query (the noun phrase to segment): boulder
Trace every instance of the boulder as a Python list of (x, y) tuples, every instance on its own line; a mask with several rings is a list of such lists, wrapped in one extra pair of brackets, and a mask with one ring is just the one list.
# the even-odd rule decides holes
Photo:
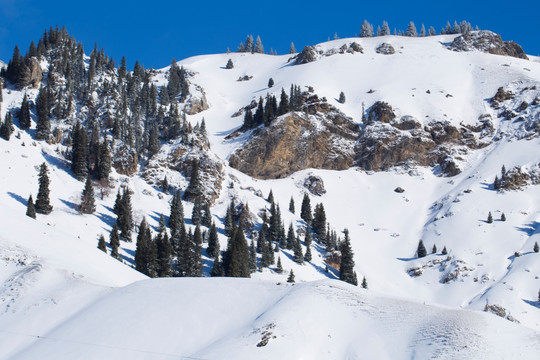
[(395, 50), (391, 44), (386, 43), (382, 43), (375, 49), (376, 53), (377, 53), (385, 55), (390, 55), (395, 53)]
[(314, 195), (319, 196), (325, 195), (326, 191), (324, 185), (324, 183), (321, 177), (313, 175), (309, 175), (304, 181), (303, 185), (308, 191)]

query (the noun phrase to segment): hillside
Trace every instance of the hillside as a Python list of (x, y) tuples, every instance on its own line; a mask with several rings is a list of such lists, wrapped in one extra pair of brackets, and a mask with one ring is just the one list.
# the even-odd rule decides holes
[[(279, 56), (245, 53), (204, 55), (178, 61), (179, 91), (169, 99), (167, 93), (175, 65), (160, 70), (138, 68), (124, 76), (101, 51), (84, 56), (66, 34), (38, 55), (41, 77), (34, 78), (50, 92), (51, 133), (48, 141), (36, 140), (38, 86), (34, 88), (30, 74), (23, 87), (6, 80), (2, 93), (1, 120), (9, 110), (14, 116), (14, 132), (8, 142), (0, 138), (0, 215), (4, 220), (0, 233), (1, 303), (3, 357), (32, 358), (41, 353), (65, 359), (82, 350), (90, 359), (114, 353), (118, 356), (219, 358), (225, 352), (236, 358), (280, 358), (296, 344), (288, 357), (343, 358), (369, 357), (508, 358), (517, 347), (524, 358), (533, 358), (540, 325), (540, 255), (532, 250), (540, 238), (540, 61), (498, 54), (509, 45), (476, 46), (473, 39), (492, 38), (492, 33), (477, 32), (464, 46), (459, 34), (413, 38), (394, 36), (341, 39), (314, 45), (297, 54)], [(258, 241), (262, 223), (273, 205), (266, 199), (272, 191), (286, 233), (290, 223), (303, 241), (306, 224), (300, 217), (300, 203), (307, 192), (312, 206), (323, 203), (329, 228), (342, 239), (348, 228), (358, 280), (367, 279), (368, 291), (337, 282), (339, 267), (329, 259), (341, 253), (317, 237), (311, 246), (312, 260), (297, 264), (293, 250), (280, 246), (274, 256), (282, 261), (283, 273), (277, 272), (276, 263), (262, 267), (262, 254), (257, 253), (258, 270), (250, 273), (251, 280), (213, 279), (146, 279), (134, 268), (138, 225), (145, 217), (153, 235), (158, 234), (160, 214), (169, 220), (171, 196), (177, 189), (184, 195), (193, 173), (193, 160), (198, 160), (203, 201), (208, 203), (217, 228), (223, 257), (228, 241), (225, 231), (226, 213), (232, 200), (248, 219), (245, 236)], [(91, 141), (88, 166), (95, 180), (96, 212), (82, 215), (77, 211), (84, 183), (72, 168), (73, 148), (72, 135), (75, 122), (80, 121), (88, 135), (108, 144), (113, 163), (108, 186), (99, 185)], [(121, 263), (96, 248), (99, 235), (108, 236), (117, 218), (113, 208), (118, 190), (130, 189), (134, 221), (132, 242), (120, 241)], [(291, 89), (299, 86), (298, 106), (266, 120), (265, 124), (245, 126), (245, 113)], [(28, 196), (37, 194), (39, 165), (45, 161), (49, 167), (52, 214), (25, 217)], [(32, 121), (30, 129), (22, 129), (17, 117), (25, 93), (31, 103)], [(192, 199), (183, 202), (186, 230), (195, 231)], [(202, 274), (209, 277), (215, 260), (202, 244)], [(67, 71), (61, 49), (72, 49), (73, 70)], [(263, 331), (273, 332), (267, 346), (256, 348)], [(486, 308), (504, 309), (504, 321), (493, 314), (481, 314)], [(415, 256), (419, 239), (426, 245), (428, 256)], [(305, 182), (316, 179), (325, 191), (311, 191)], [(285, 285), (290, 269), (296, 276), (297, 285)], [(149, 323), (160, 329), (150, 334), (138, 324)], [(176, 276), (180, 255), (169, 258)], [(495, 176), (505, 179), (502, 189), (494, 189)], [(388, 332), (393, 330), (397, 344), (390, 349)], [(395, 53), (383, 53), (380, 44), (390, 44)], [(170, 186), (163, 192), (162, 183), (165, 175)], [(287, 210), (291, 197), (297, 211)], [(124, 328), (134, 330), (129, 336), (122, 336)], [(338, 102), (340, 92), (346, 95), (346, 102)], [(224, 68), (230, 58), (235, 67)], [(485, 221), (491, 212), (494, 222)], [(303, 254), (309, 245), (302, 241)]]

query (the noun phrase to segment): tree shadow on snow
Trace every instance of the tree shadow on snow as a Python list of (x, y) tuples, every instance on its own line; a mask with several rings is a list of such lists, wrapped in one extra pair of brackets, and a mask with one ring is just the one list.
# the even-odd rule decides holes
[(540, 232), (540, 222), (534, 221), (530, 223), (525, 225), (524, 227), (515, 227), (517, 230), (525, 233), (529, 236), (531, 236), (536, 233), (539, 232)]
[(538, 301), (532, 301), (530, 300), (522, 299), (524, 302), (532, 306), (540, 309), (540, 302)]
[(482, 187), (482, 189), (487, 190), (495, 191), (493, 184), (494, 183), (481, 182), (480, 184)]
[(398, 258), (396, 259), (402, 261), (406, 262), (410, 261), (415, 260), (418, 258), (416, 257), (412, 257), (410, 258)]
[(61, 199), (59, 199), (59, 200), (71, 209), (77, 211), (78, 209), (78, 205), (74, 203), (67, 200)]
[(11, 192), (7, 192), (8, 195), (12, 198), (20, 203), (25, 206), (28, 206), (28, 200), (19, 195)]
[(112, 216), (107, 214), (101, 213), (96, 213), (96, 216), (103, 222), (112, 227), (116, 221), (115, 217)]

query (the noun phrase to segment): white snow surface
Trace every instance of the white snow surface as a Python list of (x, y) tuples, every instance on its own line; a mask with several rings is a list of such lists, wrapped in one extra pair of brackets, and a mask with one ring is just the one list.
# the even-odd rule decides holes
[[(312, 264), (296, 265), (289, 250), (279, 253), (285, 272), (279, 275), (273, 267), (251, 275), (253, 279), (149, 279), (130, 268), (136, 244), (121, 242), (123, 264), (95, 248), (100, 233), (107, 238), (115, 217), (112, 210), (118, 186), (127, 185), (132, 191), (136, 224), (145, 216), (155, 231), (160, 214), (168, 215), (170, 195), (164, 195), (137, 176), (128, 177), (112, 174), (113, 188), (97, 200), (96, 214), (80, 215), (76, 209), (84, 184), (73, 178), (59, 146), (35, 142), (29, 134), (17, 128), (9, 143), (0, 138), (0, 301), (0, 358), (28, 359), (165, 358), (208, 359), (358, 359), (362, 358), (535, 359), (540, 352), (540, 255), (531, 251), (535, 242), (540, 242), (540, 192), (537, 184), (499, 194), (491, 186), (502, 165), (537, 171), (540, 161), (540, 139), (518, 140), (518, 126), (501, 121), (487, 103), (501, 85), (540, 83), (540, 63), (476, 52), (451, 52), (444, 47), (455, 35), (422, 38), (389, 37), (342, 39), (316, 45), (324, 51), (357, 41), (365, 53), (337, 54), (304, 65), (292, 65), (288, 56), (236, 53), (199, 56), (178, 62), (195, 75), (189, 80), (203, 87), (211, 109), (187, 118), (194, 123), (205, 118), (213, 153), (224, 161), (248, 138), (223, 139), (242, 124), (242, 117), (231, 118), (232, 113), (268, 92), (278, 95), (283, 87), (287, 92), (291, 84), (314, 87), (315, 92), (360, 123), (363, 102), (366, 109), (380, 99), (392, 104), (398, 115), (413, 115), (418, 121), (447, 120), (455, 124), (476, 124), (479, 115), (490, 114), (500, 141), (463, 155), (462, 174), (451, 178), (439, 177), (435, 168), (401, 168), (375, 174), (354, 168), (342, 171), (308, 169), (279, 180), (256, 180), (225, 165), (224, 189), (211, 210), (219, 228), (231, 197), (246, 202), (254, 213), (270, 204), (256, 193), (259, 189), (265, 197), (271, 189), (281, 209), (285, 225), (303, 226), (299, 214), (305, 176), (312, 174), (322, 177), (327, 193), (319, 197), (310, 195), (312, 206), (323, 202), (331, 228), (350, 231), (358, 278), (368, 279), (368, 291), (333, 280), (336, 271), (326, 272), (322, 254), (315, 245)], [(50, 169), (52, 214), (32, 219), (25, 216), (27, 196), (36, 196), (38, 166), (46, 160)], [(4, 88), (1, 119), (7, 110), (19, 107), (24, 93)], [(486, 304), (500, 304), (519, 324), (482, 312)], [(423, 240), (429, 254), (434, 243), (439, 251), (419, 260), (414, 256), (419, 239)], [(378, 55), (374, 49), (384, 41), (396, 48), (395, 55)], [(297, 285), (284, 283), (290, 268), (295, 272)], [(286, 211), (291, 195), (295, 199), (297, 214)], [(270, 334), (267, 346), (256, 347), (266, 333)], [(421, 276), (410, 277), (409, 269), (422, 268)], [(341, 90), (347, 95), (346, 104), (336, 102)], [(453, 270), (458, 276), (445, 284), (443, 279)], [(228, 57), (234, 61), (234, 69), (224, 70)], [(495, 220), (491, 225), (484, 222), (490, 210)], [(205, 274), (211, 270), (211, 259), (205, 259)], [(250, 81), (236, 81), (243, 75), (254, 76)], [(267, 89), (268, 78), (274, 78), (274, 88)], [(29, 98), (36, 97), (37, 90), (27, 90)], [(392, 191), (399, 186), (406, 190), (401, 195)], [(171, 179), (185, 185), (182, 175)], [(185, 214), (189, 217), (191, 205), (185, 204)], [(439, 254), (446, 245), (449, 257)], [(222, 250), (227, 239), (220, 234)], [(503, 211), (507, 222), (498, 221)]]

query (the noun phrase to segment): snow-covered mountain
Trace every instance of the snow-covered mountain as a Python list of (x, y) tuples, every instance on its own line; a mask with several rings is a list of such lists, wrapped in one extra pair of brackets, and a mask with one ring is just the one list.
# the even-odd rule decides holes
[[(299, 54), (276, 56), (246, 53), (203, 55), (180, 61), (190, 91), (181, 92), (171, 106), (160, 95), (156, 113), (140, 104), (145, 84), (161, 92), (171, 80), (171, 68), (130, 72), (122, 79), (104, 55), (84, 56), (81, 79), (88, 78), (93, 65), (96, 75), (71, 89), (62, 59), (54, 46), (43, 52), (24, 87), (5, 82), (2, 94), (1, 120), (9, 110), (14, 116), (14, 132), (8, 142), (0, 138), (0, 217), (4, 219), (0, 233), (0, 358), (105, 358), (115, 356), (123, 358), (247, 358), (493, 358), (535, 358), (540, 350), (540, 254), (532, 250), (540, 238), (540, 59), (530, 56), (525, 60), (515, 48), (487, 32), (474, 32), (472, 36), (450, 35), (415, 38), (393, 36), (341, 39), (307, 47)], [(113, 209), (118, 188), (131, 189), (135, 224), (145, 218), (155, 234), (161, 214), (169, 215), (172, 195), (163, 192), (161, 183), (166, 175), (171, 190), (186, 190), (195, 158), (199, 160), (204, 197), (212, 202), (211, 212), (218, 228), (222, 251), (226, 249), (225, 218), (230, 203), (249, 205), (250, 235), (256, 239), (271, 190), (286, 227), (305, 228), (299, 209), (305, 192), (313, 205), (323, 203), (329, 225), (335, 231), (349, 230), (358, 280), (367, 279), (367, 291), (338, 281), (339, 270), (321, 243), (312, 243), (312, 261), (297, 264), (292, 250), (281, 248), (278, 253), (284, 272), (278, 273), (275, 264), (252, 273), (250, 279), (149, 279), (133, 269), (136, 242), (121, 242), (122, 263), (95, 248), (100, 233), (107, 239), (116, 218)], [(82, 215), (77, 209), (84, 185), (71, 171), (70, 129), (77, 119), (92, 133), (93, 122), (109, 140), (114, 164), (109, 186), (96, 187), (96, 212)], [(258, 101), (288, 93), (291, 86), (300, 86), (302, 105), (262, 126), (243, 127), (245, 109), (256, 111)], [(55, 94), (50, 116), (53, 133), (49, 142), (35, 140), (37, 87), (30, 85), (34, 76)], [(37, 194), (39, 165), (45, 161), (50, 169), (52, 214), (25, 217), (28, 196)], [(32, 127), (21, 130), (17, 117), (25, 93), (32, 104)], [(155, 154), (148, 154), (148, 122), (159, 124), (160, 145)], [(175, 105), (181, 120), (181, 136), (166, 136), (173, 123)], [(194, 229), (191, 219), (193, 203), (185, 201), (184, 210), (188, 229)], [(203, 272), (209, 277), (214, 259), (203, 254)], [(415, 254), (421, 239), (429, 254), (419, 259)], [(495, 190), (493, 182), (506, 169), (501, 190)], [(296, 285), (285, 283), (290, 270), (295, 271)], [(292, 197), (296, 213), (286, 210)], [(113, 136), (118, 122), (123, 130)], [(234, 68), (225, 69), (230, 58)], [(347, 100), (338, 101), (342, 91)], [(200, 130), (203, 118), (206, 134)]]

